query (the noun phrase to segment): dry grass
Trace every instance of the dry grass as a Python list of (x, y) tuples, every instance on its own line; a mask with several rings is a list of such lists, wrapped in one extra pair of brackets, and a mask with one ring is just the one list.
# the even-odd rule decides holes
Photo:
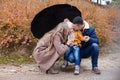
[[(1, 49), (4, 45), (5, 48), (6, 44), (7, 44), (9, 48), (9, 45), (12, 41), (13, 45), (15, 41), (17, 42), (16, 45), (18, 44), (22, 44), (24, 41), (25, 43), (23, 44), (28, 44), (29, 43), (34, 42), (34, 39), (29, 30), (31, 21), (38, 12), (47, 7), (56, 4), (61, 4), (65, 3), (73, 5), (77, 7), (82, 13), (83, 18), (96, 28), (96, 31), (100, 39), (100, 44), (102, 45), (107, 42), (108, 44), (112, 38), (111, 30), (112, 28), (111, 24), (115, 17), (117, 13), (117, 9), (114, 7), (103, 7), (92, 4), (90, 2), (82, 0), (0, 0), (0, 28), (1, 28), (0, 33), (0, 37), (1, 37), (0, 41), (0, 45)], [(8, 32), (1, 31), (3, 30), (1, 29), (6, 27), (6, 25), (10, 28), (5, 30)], [(15, 32), (14, 30), (9, 30), (12, 29), (15, 27), (19, 31)], [(10, 37), (13, 35), (15, 35), (12, 38)], [(9, 41), (10, 41), (9, 39), (12, 39), (10, 43)], [(23, 30), (23, 32), (19, 33)], [(23, 36), (27, 36), (27, 38), (25, 37)], [(8, 39), (6, 43), (6, 40), (7, 39)], [(19, 30), (20, 27), (20, 32)], [(27, 28), (27, 33), (26, 31)], [(12, 34), (10, 34), (11, 32)], [(17, 36), (19, 37), (16, 37)], [(14, 46), (15, 48), (15, 45)]]

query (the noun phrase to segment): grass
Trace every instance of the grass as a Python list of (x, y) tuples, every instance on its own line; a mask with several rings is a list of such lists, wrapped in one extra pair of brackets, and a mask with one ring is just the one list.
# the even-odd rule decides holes
[(27, 56), (27, 58), (23, 56), (19, 55), (17, 55), (11, 56), (13, 55), (10, 56), (6, 55), (8, 56), (2, 55), (4, 56), (0, 56), (0, 64), (11, 64), (9, 63), (16, 64), (28, 64), (34, 62), (34, 61), (33, 57), (29, 57), (29, 59)]

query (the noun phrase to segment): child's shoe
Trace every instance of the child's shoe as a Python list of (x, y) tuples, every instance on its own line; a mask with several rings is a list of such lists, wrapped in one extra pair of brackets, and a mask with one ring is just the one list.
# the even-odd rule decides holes
[(74, 75), (79, 75), (80, 73), (80, 66), (79, 65), (75, 65)]

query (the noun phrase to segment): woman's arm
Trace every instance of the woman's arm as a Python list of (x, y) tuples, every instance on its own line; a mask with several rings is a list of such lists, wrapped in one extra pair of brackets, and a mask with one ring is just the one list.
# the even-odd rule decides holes
[(55, 48), (59, 54), (59, 55), (63, 56), (66, 51), (68, 50), (68, 46), (63, 44), (59, 35), (55, 35), (54, 38), (54, 42), (53, 43)]

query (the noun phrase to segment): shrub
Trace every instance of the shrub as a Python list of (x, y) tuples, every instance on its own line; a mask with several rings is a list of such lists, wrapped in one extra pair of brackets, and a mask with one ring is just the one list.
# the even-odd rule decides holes
[(1, 53), (5, 53), (3, 54), (7, 53), (7, 54), (11, 52), (12, 51), (16, 51), (20, 49), (22, 48), (20, 47), (24, 48), (28, 48), (28, 50), (32, 50), (27, 47), (32, 46), (34, 45), (36, 41), (31, 34), (31, 33), (28, 28), (24, 28), (17, 26), (9, 24), (7, 24), (1, 27), (0, 28), (0, 37), (1, 35), (0, 42), (0, 49)]

